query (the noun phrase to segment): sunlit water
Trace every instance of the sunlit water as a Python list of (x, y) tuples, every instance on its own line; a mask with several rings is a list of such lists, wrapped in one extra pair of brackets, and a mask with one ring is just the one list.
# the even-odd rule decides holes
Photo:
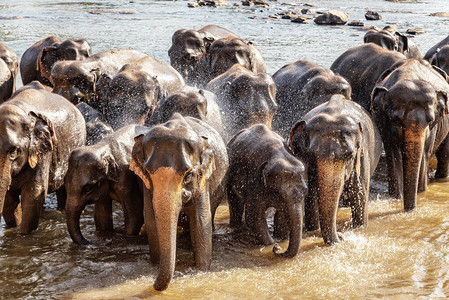
[[(158, 269), (151, 265), (145, 237), (126, 237), (122, 235), (100, 236), (95, 231), (91, 207), (87, 208), (81, 220), (83, 232), (89, 239), (100, 242), (111, 241), (110, 247), (80, 247), (73, 244), (66, 230), (64, 213), (56, 210), (56, 200), (51, 195), (46, 204), (38, 230), (31, 236), (20, 236), (17, 229), (4, 229), (3, 220), (0, 229), (0, 299), (40, 299), (63, 298), (96, 299), (132, 299), (158, 297), (170, 299), (302, 298), (389, 298), (400, 299), (438, 297), (449, 297), (449, 235), (449, 180), (431, 182), (429, 189), (418, 196), (418, 210), (410, 213), (402, 213), (402, 203), (387, 198), (384, 193), (385, 185), (383, 176), (376, 176), (369, 206), (369, 227), (356, 230), (350, 229), (350, 214), (347, 208), (340, 208), (338, 225), (344, 236), (344, 242), (330, 247), (324, 244), (319, 232), (307, 233), (302, 242), (300, 252), (296, 258), (287, 260), (274, 257), (270, 247), (254, 246), (252, 238), (243, 232), (236, 233), (229, 230), (227, 206), (221, 206), (217, 215), (211, 271), (203, 273), (194, 269), (191, 248), (184, 237), (179, 240), (175, 277), (168, 290), (162, 293), (155, 293), (151, 287)], [(364, 33), (356, 28), (345, 26), (336, 27), (294, 24), (287, 20), (268, 20), (268, 15), (291, 8), (302, 9), (299, 2), (294, 6), (280, 2), (269, 2), (269, 9), (233, 7), (231, 2), (229, 7), (188, 9), (187, 2), (142, 0), (124, 1), (119, 0), (99, 1), (29, 1), (3, 0), (0, 4), (0, 39), (20, 56), (33, 43), (49, 35), (56, 35), (62, 39), (81, 38), (88, 40), (95, 52), (116, 48), (133, 48), (149, 54), (164, 62), (169, 62), (167, 53), (173, 32), (180, 28), (198, 28), (211, 23), (226, 27), (240, 36), (255, 43), (266, 60), (269, 73), (273, 73), (285, 64), (298, 59), (307, 59), (328, 67), (346, 49), (361, 43)], [(394, 23), (401, 31), (418, 27), (425, 29), (428, 33), (414, 37), (423, 54), (434, 44), (449, 34), (449, 18), (429, 17), (430, 13), (449, 10), (446, 0), (431, 0), (421, 3), (394, 3), (381, 0), (355, 1), (317, 1), (306, 1), (316, 5), (312, 10), (340, 9), (350, 13), (352, 19), (364, 19), (365, 9), (377, 9), (384, 18), (380, 21), (364, 21), (366, 25), (383, 26)], [(117, 211), (114, 216), (116, 224), (122, 224), (122, 215)], [(136, 12), (132, 14), (116, 14), (121, 11)], [(103, 14), (90, 14), (100, 10)]]

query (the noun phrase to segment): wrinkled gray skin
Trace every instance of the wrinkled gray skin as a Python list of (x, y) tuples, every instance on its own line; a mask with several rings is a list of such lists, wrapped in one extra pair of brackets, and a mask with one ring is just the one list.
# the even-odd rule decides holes
[(0, 44), (0, 103), (10, 98), (16, 89), (16, 80), (18, 72), (18, 58), (15, 52), (14, 52), (1, 42)]
[(325, 244), (334, 244), (339, 242), (341, 238), (337, 232), (336, 225), (337, 210), (339, 201), (342, 197), (349, 201), (352, 213), (352, 227), (366, 226), (368, 218), (367, 206), (369, 194), (370, 179), (378, 163), (382, 148), (381, 137), (368, 112), (356, 103), (347, 99), (342, 95), (333, 95), (329, 101), (313, 109), (302, 118), (292, 129), (289, 140), (290, 147), (297, 156), (303, 158), (308, 167), (309, 192), (305, 201), (305, 225), (307, 230), (316, 230), (320, 227)]
[(368, 43), (351, 48), (347, 50), (334, 61), (330, 68), (334, 73), (342, 76), (348, 81), (352, 88), (352, 100), (358, 103), (369, 112), (371, 107), (370, 95), (378, 80), (382, 80), (382, 74), (398, 62), (405, 60), (405, 56), (398, 52), (387, 50), (373, 43)]
[(170, 58), (170, 63), (184, 78), (188, 84), (193, 84), (191, 76), (195, 71), (202, 56), (214, 41), (218, 39), (231, 36), (236, 37), (235, 34), (222, 27), (211, 24), (205, 26), (198, 30), (192, 30), (180, 29), (175, 32), (172, 37), (172, 45), (168, 51), (168, 54)]
[(399, 52), (403, 54), (408, 58), (422, 58), (422, 55), (415, 43), (406, 36), (401, 33), (397, 31), (397, 27), (389, 25), (385, 27), (381, 30), (376, 30), (374, 29), (368, 30), (364, 37), (364, 43), (373, 43), (378, 45), (388, 50), (395, 51)]
[(276, 103), (276, 86), (271, 76), (265, 73), (256, 74), (242, 66), (238, 64), (236, 64), (222, 75), (209, 82), (206, 89), (214, 93), (217, 97), (217, 103), (221, 110), (224, 130), (223, 138), (227, 142), (238, 132), (243, 129), (259, 123), (266, 124), (270, 129), (273, 116), (277, 110), (278, 106)]
[(119, 50), (110, 50), (101, 52), (91, 56), (85, 60), (79, 61), (73, 60), (63, 61), (59, 61), (55, 63), (51, 71), (51, 81), (53, 85), (53, 92), (64, 97), (76, 105), (82, 100), (96, 109), (100, 110), (96, 101), (96, 84), (101, 75), (105, 74), (110, 77), (115, 76), (124, 65), (132, 62), (145, 56), (146, 55), (135, 50), (121, 49)]
[(183, 78), (174, 68), (167, 64), (159, 61), (150, 56), (147, 56), (123, 66), (117, 75), (111, 78), (105, 74), (100, 79), (97, 84), (98, 98), (98, 109), (102, 112), (107, 123), (112, 125), (115, 130), (129, 124), (139, 124), (143, 125), (146, 119), (151, 116), (159, 100), (165, 95), (169, 95), (181, 89), (185, 84)]
[(67, 200), (65, 208), (67, 220), (67, 225), (70, 236), (75, 243), (86, 245), (91, 243), (83, 237), (80, 228), (80, 216), (86, 205), (91, 204), (95, 205), (94, 217), (97, 230), (102, 231), (113, 231), (112, 201), (118, 201), (121, 205), (124, 212), (125, 226), (125, 233), (131, 235), (137, 235), (143, 223), (143, 197), (138, 177), (128, 169), (135, 137), (148, 131), (148, 127), (129, 125), (117, 131), (94, 145), (80, 147), (73, 150), (70, 156), (68, 169), (65, 178), (65, 185), (67, 193)]
[(220, 110), (216, 102), (216, 96), (212, 93), (206, 90), (200, 90), (193, 87), (185, 86), (183, 90), (173, 94), (167, 98), (162, 99), (158, 104), (149, 122), (150, 125), (160, 124), (168, 121), (172, 117), (174, 113), (179, 113), (184, 116), (190, 116), (202, 120), (214, 128), (223, 137), (223, 127)]
[(430, 60), (430, 63), (438, 67), (444, 71), (448, 74), (449, 74), (449, 44), (438, 49), (437, 50)]
[(424, 58), (425, 60), (430, 61), (435, 54), (437, 53), (438, 49), (440, 49), (447, 45), (449, 45), (449, 34), (446, 38), (439, 42), (428, 50), (425, 55)]
[(68, 166), (68, 158), (71, 151), (76, 148), (84, 145), (86, 136), (84, 119), (75, 106), (62, 97), (48, 91), (39, 83), (33, 81), (33, 87), (26, 86), (16, 92), (14, 97), (0, 105), (0, 210), (8, 227), (16, 227), (21, 222), (13, 216), (21, 201), (22, 217), (20, 228), (20, 233), (29, 234), (38, 227), (39, 218), (46, 195), (51, 192), (57, 192), (58, 200), (58, 207), (63, 208), (65, 203), (64, 176)]
[(80, 111), (85, 119), (86, 125), (86, 145), (91, 145), (95, 144), (107, 136), (113, 133), (114, 131), (111, 126), (110, 126), (104, 122), (101, 114), (96, 110), (84, 102), (79, 102), (76, 106)]
[(333, 94), (343, 94), (347, 99), (351, 99), (351, 86), (343, 77), (336, 75), (330, 70), (308, 61), (304, 60), (299, 60), (283, 66), (272, 76), (276, 84), (276, 100), (279, 107), (273, 119), (273, 129), (285, 138), (287, 137), (293, 125), (300, 119), (310, 110), (318, 105), (328, 101)]
[(153, 287), (157, 290), (166, 290), (171, 280), (175, 269), (177, 226), (180, 213), (183, 212), (188, 218), (196, 268), (207, 271), (210, 267), (212, 252), (212, 233), (214, 213), (221, 200), (216, 194), (228, 167), (228, 158), (225, 144), (219, 134), (210, 126), (198, 119), (189, 117), (185, 118), (176, 113), (168, 122), (160, 125), (153, 126), (147, 134), (136, 137), (131, 160), (130, 169), (140, 177), (145, 185), (144, 192), (144, 210), (145, 222), (150, 250), (151, 262), (159, 264), (159, 271)]
[(260, 52), (251, 42), (247, 42), (240, 38), (231, 36), (229, 37), (219, 39), (212, 43), (208, 50), (203, 54), (198, 65), (196, 76), (193, 81), (198, 87), (204, 87), (213, 79), (229, 70), (234, 64), (239, 64), (249, 70), (257, 74), (266, 72), (266, 66), (263, 58)]
[(243, 224), (242, 219), (244, 213), (246, 223), (259, 240), (265, 245), (273, 244), (274, 240), (270, 235), (265, 214), (267, 209), (271, 207), (276, 209), (274, 224), (274, 234), (285, 238), (289, 237), (289, 246), (285, 253), (275, 253), (279, 256), (286, 257), (294, 257), (298, 254), (302, 233), (302, 227), (304, 198), (307, 193), (307, 176), (304, 165), (289, 149), (281, 136), (272, 131), (265, 124), (258, 124), (240, 132), (232, 139), (228, 145), (229, 160), (230, 162), (226, 189), (228, 196), (230, 215), (230, 225), (237, 228), (241, 228)]
[(45, 85), (52, 86), (50, 78), (51, 69), (55, 62), (61, 60), (83, 60), (91, 55), (91, 46), (84, 40), (67, 40), (63, 42), (55, 36), (50, 36), (37, 42), (27, 49), (21, 57), (20, 66), (21, 75), (23, 84), (25, 85), (34, 80), (37, 80)]
[(372, 95), (372, 114), (381, 132), (387, 160), (389, 195), (404, 200), (404, 209), (407, 211), (415, 209), (417, 193), (426, 190), (429, 173), (428, 161), (435, 152), (438, 162), (436, 177), (447, 177), (449, 173), (449, 144), (447, 136), (449, 131), (448, 103), (449, 87), (446, 74), (442, 71), (433, 67), (426, 60), (410, 59), (404, 62), (399, 63), (385, 74), (385, 78), (374, 88)]

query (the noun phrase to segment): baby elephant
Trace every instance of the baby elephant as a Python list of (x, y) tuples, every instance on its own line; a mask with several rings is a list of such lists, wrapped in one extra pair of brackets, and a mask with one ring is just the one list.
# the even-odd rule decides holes
[(97, 230), (104, 231), (113, 231), (112, 216), (112, 200), (118, 201), (122, 204), (125, 220), (125, 234), (138, 234), (143, 223), (143, 197), (137, 176), (129, 170), (130, 159), (135, 136), (146, 133), (147, 127), (130, 125), (121, 129), (94, 145), (90, 146), (79, 147), (72, 152), (69, 159), (69, 165), (65, 180), (67, 195), (66, 210), (68, 230), (72, 239), (75, 243), (85, 245), (91, 243), (82, 236), (79, 224), (80, 215), (87, 204), (95, 203), (95, 213), (94, 217)]
[(318, 212), (323, 239), (326, 244), (334, 244), (340, 241), (336, 229), (337, 206), (342, 196), (348, 199), (352, 209), (352, 223), (354, 227), (367, 225), (367, 207), (370, 179), (378, 163), (381, 152), (381, 138), (376, 126), (374, 126), (368, 113), (359, 105), (341, 95), (333, 95), (329, 101), (315, 108), (305, 115), (302, 120), (295, 125), (290, 133), (289, 144), (295, 155), (303, 158), (308, 165), (309, 192), (305, 202), (305, 220), (306, 230), (318, 230)]
[(275, 252), (276, 256), (293, 257), (298, 253), (302, 232), (302, 219), (304, 198), (307, 192), (306, 175), (305, 168), (302, 162), (294, 156), (285, 144), (281, 136), (270, 130), (265, 124), (258, 124), (241, 131), (228, 144), (230, 160), (227, 187), (231, 226), (238, 227), (242, 225), (242, 217), (245, 210), (245, 219), (247, 224), (261, 241), (264, 245), (273, 244), (274, 241), (269, 232), (265, 215), (266, 210), (271, 207), (276, 208), (275, 223), (275, 232), (289, 232), (289, 246), (286, 252), (280, 254)]

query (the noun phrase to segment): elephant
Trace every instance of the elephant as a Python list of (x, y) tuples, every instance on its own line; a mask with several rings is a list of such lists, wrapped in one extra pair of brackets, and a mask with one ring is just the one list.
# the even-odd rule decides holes
[(93, 145), (114, 132), (111, 126), (110, 126), (104, 122), (101, 114), (96, 110), (84, 102), (79, 102), (76, 106), (80, 111), (85, 119), (86, 125), (86, 145)]
[(274, 240), (270, 235), (265, 214), (267, 209), (271, 207), (276, 209), (274, 224), (274, 235), (284, 232), (289, 233), (289, 245), (287, 250), (282, 253), (275, 252), (276, 255), (283, 257), (294, 257), (298, 254), (302, 233), (304, 197), (307, 193), (307, 174), (303, 162), (293, 155), (281, 136), (271, 130), (264, 124), (257, 124), (239, 132), (228, 144), (229, 162), (226, 189), (228, 197), (230, 216), (230, 225), (239, 228), (243, 225), (242, 218), (244, 212), (246, 224), (264, 245), (274, 244)]
[(328, 101), (331, 96), (335, 94), (343, 94), (347, 99), (351, 99), (351, 85), (342, 77), (335, 74), (330, 70), (309, 61), (303, 60), (298, 60), (284, 66), (272, 76), (276, 84), (276, 100), (279, 107), (273, 119), (273, 129), (287, 138), (291, 128), (297, 120), (301, 119), (308, 111), (320, 104)]
[(75, 104), (83, 101), (98, 110), (96, 100), (97, 97), (96, 90), (97, 81), (104, 73), (110, 77), (115, 76), (124, 65), (141, 58), (146, 55), (136, 50), (124, 49), (118, 50), (110, 50), (97, 53), (81, 61), (72, 60), (62, 61), (57, 61), (52, 67), (50, 80), (53, 86), (53, 93), (59, 94)]
[(16, 80), (18, 72), (18, 58), (15, 52), (2, 43), (0, 43), (0, 103), (10, 98), (16, 89)]
[(427, 61), (420, 59), (409, 59), (396, 67), (390, 70), (384, 74), (384, 79), (377, 84), (371, 95), (372, 107), (372, 114), (381, 133), (387, 161), (389, 194), (396, 198), (403, 199), (405, 211), (415, 210), (417, 193), (426, 189), (429, 172), (428, 160), (435, 152), (438, 162), (436, 177), (447, 177), (449, 173), (449, 142), (447, 137), (449, 130), (448, 102), (449, 86), (445, 72), (430, 65)]
[(52, 67), (56, 61), (65, 60), (83, 60), (91, 56), (91, 48), (87, 41), (82, 39), (76, 40), (70, 40), (62, 41), (55, 36), (50, 36), (37, 42), (27, 49), (23, 54), (20, 63), (20, 70), (23, 84), (26, 85), (32, 81), (36, 80), (45, 85), (52, 86), (50, 76)]
[(403, 54), (408, 58), (422, 58), (422, 55), (416, 44), (406, 36), (399, 32), (396, 26), (389, 25), (385, 27), (381, 30), (371, 29), (367, 31), (364, 37), (364, 43), (373, 43), (378, 45), (386, 49), (399, 52)]
[(431, 58), (429, 62), (433, 65), (437, 66), (448, 74), (449, 74), (449, 44), (439, 48), (438, 48), (434, 55)]
[(0, 169), (0, 212), (2, 212), (7, 227), (16, 227), (20, 221), (15, 219), (14, 213), (20, 202), (22, 209), (22, 218), (20, 226), (20, 234), (29, 234), (38, 227), (39, 218), (47, 193), (56, 192), (58, 199), (58, 207), (62, 209), (65, 204), (64, 176), (67, 170), (69, 154), (73, 149), (84, 145), (86, 136), (85, 121), (78, 109), (64, 98), (48, 91), (39, 82), (32, 82), (35, 86), (19, 89), (12, 98), (0, 105)]
[(97, 81), (98, 102), (96, 106), (102, 113), (107, 123), (111, 125), (115, 130), (129, 124), (138, 124), (143, 125), (148, 116), (151, 116), (159, 100), (165, 95), (169, 95), (181, 89), (185, 84), (183, 78), (174, 68), (167, 64), (161, 62), (150, 56), (144, 56), (144, 57), (123, 66), (119, 72), (112, 78), (105, 74)]
[(169, 96), (169, 97), (161, 99), (156, 107), (152, 117), (149, 118), (148, 125), (154, 125), (164, 123), (170, 119), (174, 113), (179, 113), (184, 116), (190, 116), (201, 120), (212, 126), (222, 137), (224, 133), (220, 109), (216, 101), (216, 96), (209, 91), (195, 88), (186, 85), (182, 90)]
[(342, 94), (335, 94), (328, 101), (311, 110), (298, 122), (292, 128), (288, 142), (291, 149), (296, 156), (303, 158), (308, 168), (308, 185), (309, 191), (305, 201), (305, 226), (307, 230), (316, 230), (320, 228), (325, 243), (330, 245), (340, 242), (340, 238), (336, 228), (337, 211), (339, 200), (343, 197), (350, 203), (353, 227), (367, 226), (367, 206), (369, 195), (370, 179), (378, 163), (381, 154), (382, 146), (380, 134), (377, 128), (373, 123), (369, 113), (358, 104), (347, 99)]
[(264, 59), (258, 49), (254, 46), (252, 42), (247, 42), (240, 38), (229, 36), (231, 37), (222, 38), (214, 41), (206, 52), (202, 56), (199, 62), (194, 83), (200, 87), (200, 88), (206, 86), (208, 82), (227, 71), (235, 64), (239, 64), (251, 71), (257, 74), (266, 72), (266, 67)]
[(211, 24), (203, 27), (197, 30), (192, 30), (180, 29), (175, 32), (172, 37), (172, 45), (168, 51), (168, 54), (170, 58), (170, 63), (184, 78), (188, 84), (192, 84), (192, 75), (195, 71), (202, 56), (214, 41), (226, 37), (237, 37), (234, 33), (222, 27)]
[(447, 45), (449, 45), (449, 34), (447, 37), (429, 49), (426, 53), (424, 57), (425, 60), (430, 61), (435, 54), (437, 53), (438, 49), (440, 49)]
[(368, 43), (351, 48), (347, 50), (334, 61), (330, 68), (334, 73), (342, 76), (348, 81), (352, 88), (352, 100), (360, 104), (365, 110), (370, 111), (370, 95), (377, 82), (383, 73), (397, 63), (406, 60), (405, 56), (399, 52), (387, 50), (373, 43)]
[(68, 162), (68, 169), (64, 180), (67, 193), (67, 199), (65, 209), (66, 213), (68, 230), (73, 242), (83, 245), (91, 244), (83, 236), (80, 229), (80, 216), (87, 204), (95, 204), (94, 220), (98, 231), (113, 231), (112, 206), (112, 201), (118, 201), (123, 208), (125, 223), (125, 233), (131, 235), (138, 235), (143, 223), (143, 201), (142, 186), (138, 184), (140, 180), (135, 174), (129, 170), (132, 149), (135, 137), (148, 131), (147, 127), (135, 125), (130, 125), (122, 128), (94, 145), (76, 148), (71, 152)]
[(144, 192), (144, 215), (149, 244), (151, 261), (160, 265), (154, 288), (160, 291), (167, 288), (173, 276), (175, 267), (177, 224), (181, 211), (189, 218), (190, 232), (196, 268), (203, 270), (209, 270), (211, 261), (213, 220), (215, 211), (222, 199), (214, 194), (219, 190), (228, 167), (228, 158), (225, 144), (219, 134), (210, 126), (198, 119), (190, 117), (184, 117), (176, 112), (168, 122), (151, 127), (147, 134), (136, 137), (130, 165), (130, 169), (140, 177), (145, 185)]
[(208, 83), (206, 89), (214, 93), (217, 97), (217, 103), (221, 110), (224, 129), (224, 139), (227, 143), (238, 131), (258, 123), (266, 124), (270, 129), (273, 116), (277, 110), (278, 106), (276, 102), (276, 86), (272, 77), (265, 73), (261, 73), (257, 74), (247, 69), (241, 65), (236, 64), (226, 72)]

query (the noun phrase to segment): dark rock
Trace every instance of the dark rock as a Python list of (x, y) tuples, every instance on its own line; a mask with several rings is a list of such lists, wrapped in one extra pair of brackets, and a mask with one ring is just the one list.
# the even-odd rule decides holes
[(368, 20), (380, 20), (382, 19), (381, 15), (377, 12), (372, 10), (368, 10), (365, 15), (365, 18)]
[(430, 16), (443, 17), (448, 17), (449, 19), (449, 12), (436, 12), (438, 13), (434, 13), (430, 14)]
[(278, 15), (269, 15), (268, 18), (273, 19), (280, 19), (280, 16)]
[(195, 8), (199, 7), (199, 4), (194, 2), (190, 2), (186, 5), (191, 8)]
[(349, 26), (353, 26), (362, 27), (364, 26), (364, 23), (359, 20), (354, 20), (346, 24)]
[(411, 29), (407, 29), (406, 33), (408, 34), (415, 35), (416, 35), (425, 33), (428, 32), (420, 28), (413, 28)]
[(310, 18), (300, 16), (298, 17), (293, 18), (292, 17), (291, 22), (296, 23), (303, 24), (307, 24), (311, 23)]
[(254, 6), (254, 2), (250, 0), (242, 0), (242, 5), (245, 6)]
[(312, 13), (310, 9), (304, 8), (301, 10), (302, 15), (303, 14), (311, 14)]
[(314, 19), (315, 24), (324, 25), (343, 25), (347, 23), (349, 18), (349, 14), (347, 13), (336, 10), (330, 10)]

